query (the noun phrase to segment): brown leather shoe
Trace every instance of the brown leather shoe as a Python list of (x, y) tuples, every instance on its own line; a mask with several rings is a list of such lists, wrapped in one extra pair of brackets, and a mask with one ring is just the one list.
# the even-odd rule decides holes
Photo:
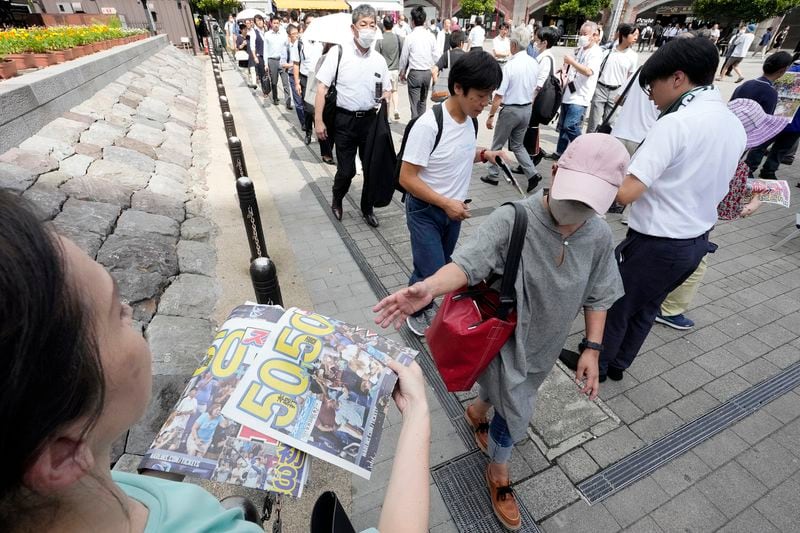
[(474, 432), (476, 444), (483, 453), (487, 454), (488, 445), (489, 419), (486, 417), (480, 418), (472, 416), (470, 412), (470, 404), (465, 411), (465, 417), (472, 428)]
[(340, 221), (342, 220), (343, 213), (343, 209), (341, 200), (336, 200), (334, 199), (331, 205), (331, 209), (336, 219)]
[(487, 465), (485, 475), (492, 503), (493, 510), (498, 520), (508, 529), (513, 531), (518, 530), (521, 526), (521, 517), (515, 494), (511, 486), (510, 479), (501, 484), (497, 484), (492, 481), (489, 472), (489, 465)]

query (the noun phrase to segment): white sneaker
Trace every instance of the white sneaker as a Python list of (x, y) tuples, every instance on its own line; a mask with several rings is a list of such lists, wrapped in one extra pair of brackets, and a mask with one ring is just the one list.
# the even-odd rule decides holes
[(406, 323), (409, 329), (415, 334), (421, 337), (424, 336), (425, 332), (430, 326), (435, 316), (436, 311), (434, 307), (427, 308), (417, 316), (407, 316)]

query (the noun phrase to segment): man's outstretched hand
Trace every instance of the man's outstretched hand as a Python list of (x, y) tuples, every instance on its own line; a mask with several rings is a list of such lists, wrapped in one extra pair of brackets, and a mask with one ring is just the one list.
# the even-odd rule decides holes
[(409, 287), (400, 290), (388, 296), (379, 302), (372, 310), (377, 314), (374, 321), (383, 328), (389, 327), (393, 323), (396, 329), (400, 328), (408, 316), (429, 304), (433, 299), (433, 295), (424, 280)]

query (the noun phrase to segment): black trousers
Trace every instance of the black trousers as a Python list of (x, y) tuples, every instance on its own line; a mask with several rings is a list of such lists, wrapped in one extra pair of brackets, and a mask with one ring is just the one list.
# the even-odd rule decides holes
[(708, 233), (693, 239), (671, 239), (648, 236), (629, 229), (626, 237), (614, 250), (624, 287), (625, 295), (614, 303), (607, 315), (603, 343), (604, 349), (601, 353), (599, 363), (600, 375), (606, 375), (609, 367), (625, 370), (632, 364), (651, 329), (660, 306), (670, 292), (682, 284), (695, 270), (703, 257), (709, 250)]
[[(305, 123), (304, 125), (307, 131), (314, 132), (314, 119), (315, 109), (314, 105), (304, 101), (307, 89), (308, 77), (304, 75), (300, 74), (301, 94), (301, 100), (303, 100), (305, 113)], [(333, 139), (329, 138), (325, 140), (318, 140), (320, 149), (321, 156), (327, 158), (333, 158)]]
[(793, 155), (797, 142), (800, 137), (800, 133), (788, 132), (785, 131), (778, 134), (777, 136), (763, 144), (750, 149), (746, 158), (746, 163), (750, 170), (751, 174), (755, 174), (765, 155), (767, 156), (763, 166), (759, 177), (769, 179), (776, 179), (776, 172), (778, 169), (782, 158), (788, 155)]
[[(363, 167), (365, 167), (364, 152), (368, 138), (377, 116), (374, 112), (361, 117), (357, 117), (353, 115), (337, 112), (335, 120), (335, 127), (334, 136), (337, 159), (337, 169), (332, 190), (334, 201), (341, 201), (349, 190), (352, 180), (356, 173), (355, 157), (357, 151)], [(367, 192), (367, 187), (362, 187), (361, 210), (363, 214), (369, 214), (373, 212), (373, 207), (364, 193)]]
[(266, 70), (267, 66), (263, 56), (257, 55), (258, 61), (255, 65), (256, 72), (259, 82), (261, 85), (263, 94), (266, 96), (269, 91), (267, 88), (269, 86), (271, 90), (271, 87), (269, 78), (266, 74)]

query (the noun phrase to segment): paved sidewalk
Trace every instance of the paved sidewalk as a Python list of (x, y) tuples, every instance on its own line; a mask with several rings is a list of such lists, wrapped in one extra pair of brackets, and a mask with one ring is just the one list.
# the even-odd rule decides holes
[[(721, 249), (710, 258), (709, 272), (689, 315), (698, 323), (692, 332), (679, 332), (656, 325), (638, 360), (622, 383), (606, 383), (599, 400), (592, 404), (578, 397), (568, 371), (557, 365), (542, 391), (527, 441), (517, 446), (511, 468), (519, 497), (544, 531), (617, 531), (627, 527), (634, 531), (705, 531), (725, 527), (729, 531), (792, 530), (799, 475), (800, 397), (796, 389), (603, 502), (590, 507), (581, 498), (574, 485), (764, 379), (775, 375), (800, 360), (800, 238), (775, 251), (768, 250), (780, 238), (771, 234), (790, 221), (799, 204), (795, 200), (792, 210), (767, 206), (750, 219), (718, 225), (713, 237)], [(365, 324), (371, 323), (371, 306), (383, 294), (406, 285), (412, 259), (402, 206), (397, 202), (376, 212), (382, 224), (377, 230), (364, 225), (358, 211), (360, 180), (356, 178), (346, 203), (343, 222), (335, 222), (327, 212), (334, 169), (319, 162), (317, 145), (303, 146), (295, 113), (269, 104), (265, 110), (252, 108), (252, 116), (266, 115), (258, 124), (273, 174), (265, 176), (268, 187), (291, 190), (289, 197), (275, 196), (282, 220), (292, 229), (292, 246), (316, 310)], [(372, 483), (352, 478), (352, 514), (358, 528), (376, 524), (391, 462), (397, 419), (387, 430)], [(459, 421), (443, 407), (450, 399), (434, 401), (435, 416), (431, 466), (441, 466), (471, 448), (458, 431)], [(465, 239), (495, 206), (516, 197), (511, 187), (490, 187), (476, 179), (485, 171), (476, 165), (471, 190), (473, 217), (463, 226)], [(432, 492), (431, 532), (458, 530), (433, 483)], [(397, 143), (408, 115), (407, 98), (401, 86), (401, 123), (393, 125)], [(577, 317), (568, 346), (576, 345), (581, 335), (582, 317)], [(625, 229), (614, 215), (607, 217), (618, 240), (625, 234)], [(798, 171), (793, 167), (781, 169), (781, 177), (798, 182)], [(556, 135), (550, 130), (543, 135), (543, 147), (552, 148)], [(759, 62), (745, 60), (746, 74), (757, 75)], [(479, 144), (490, 145), (490, 133), (481, 125)], [(736, 86), (724, 81), (720, 86), (726, 98)], [(540, 163), (540, 173), (549, 174), (549, 161)], [(472, 395), (459, 393), (457, 399), (466, 403)]]

